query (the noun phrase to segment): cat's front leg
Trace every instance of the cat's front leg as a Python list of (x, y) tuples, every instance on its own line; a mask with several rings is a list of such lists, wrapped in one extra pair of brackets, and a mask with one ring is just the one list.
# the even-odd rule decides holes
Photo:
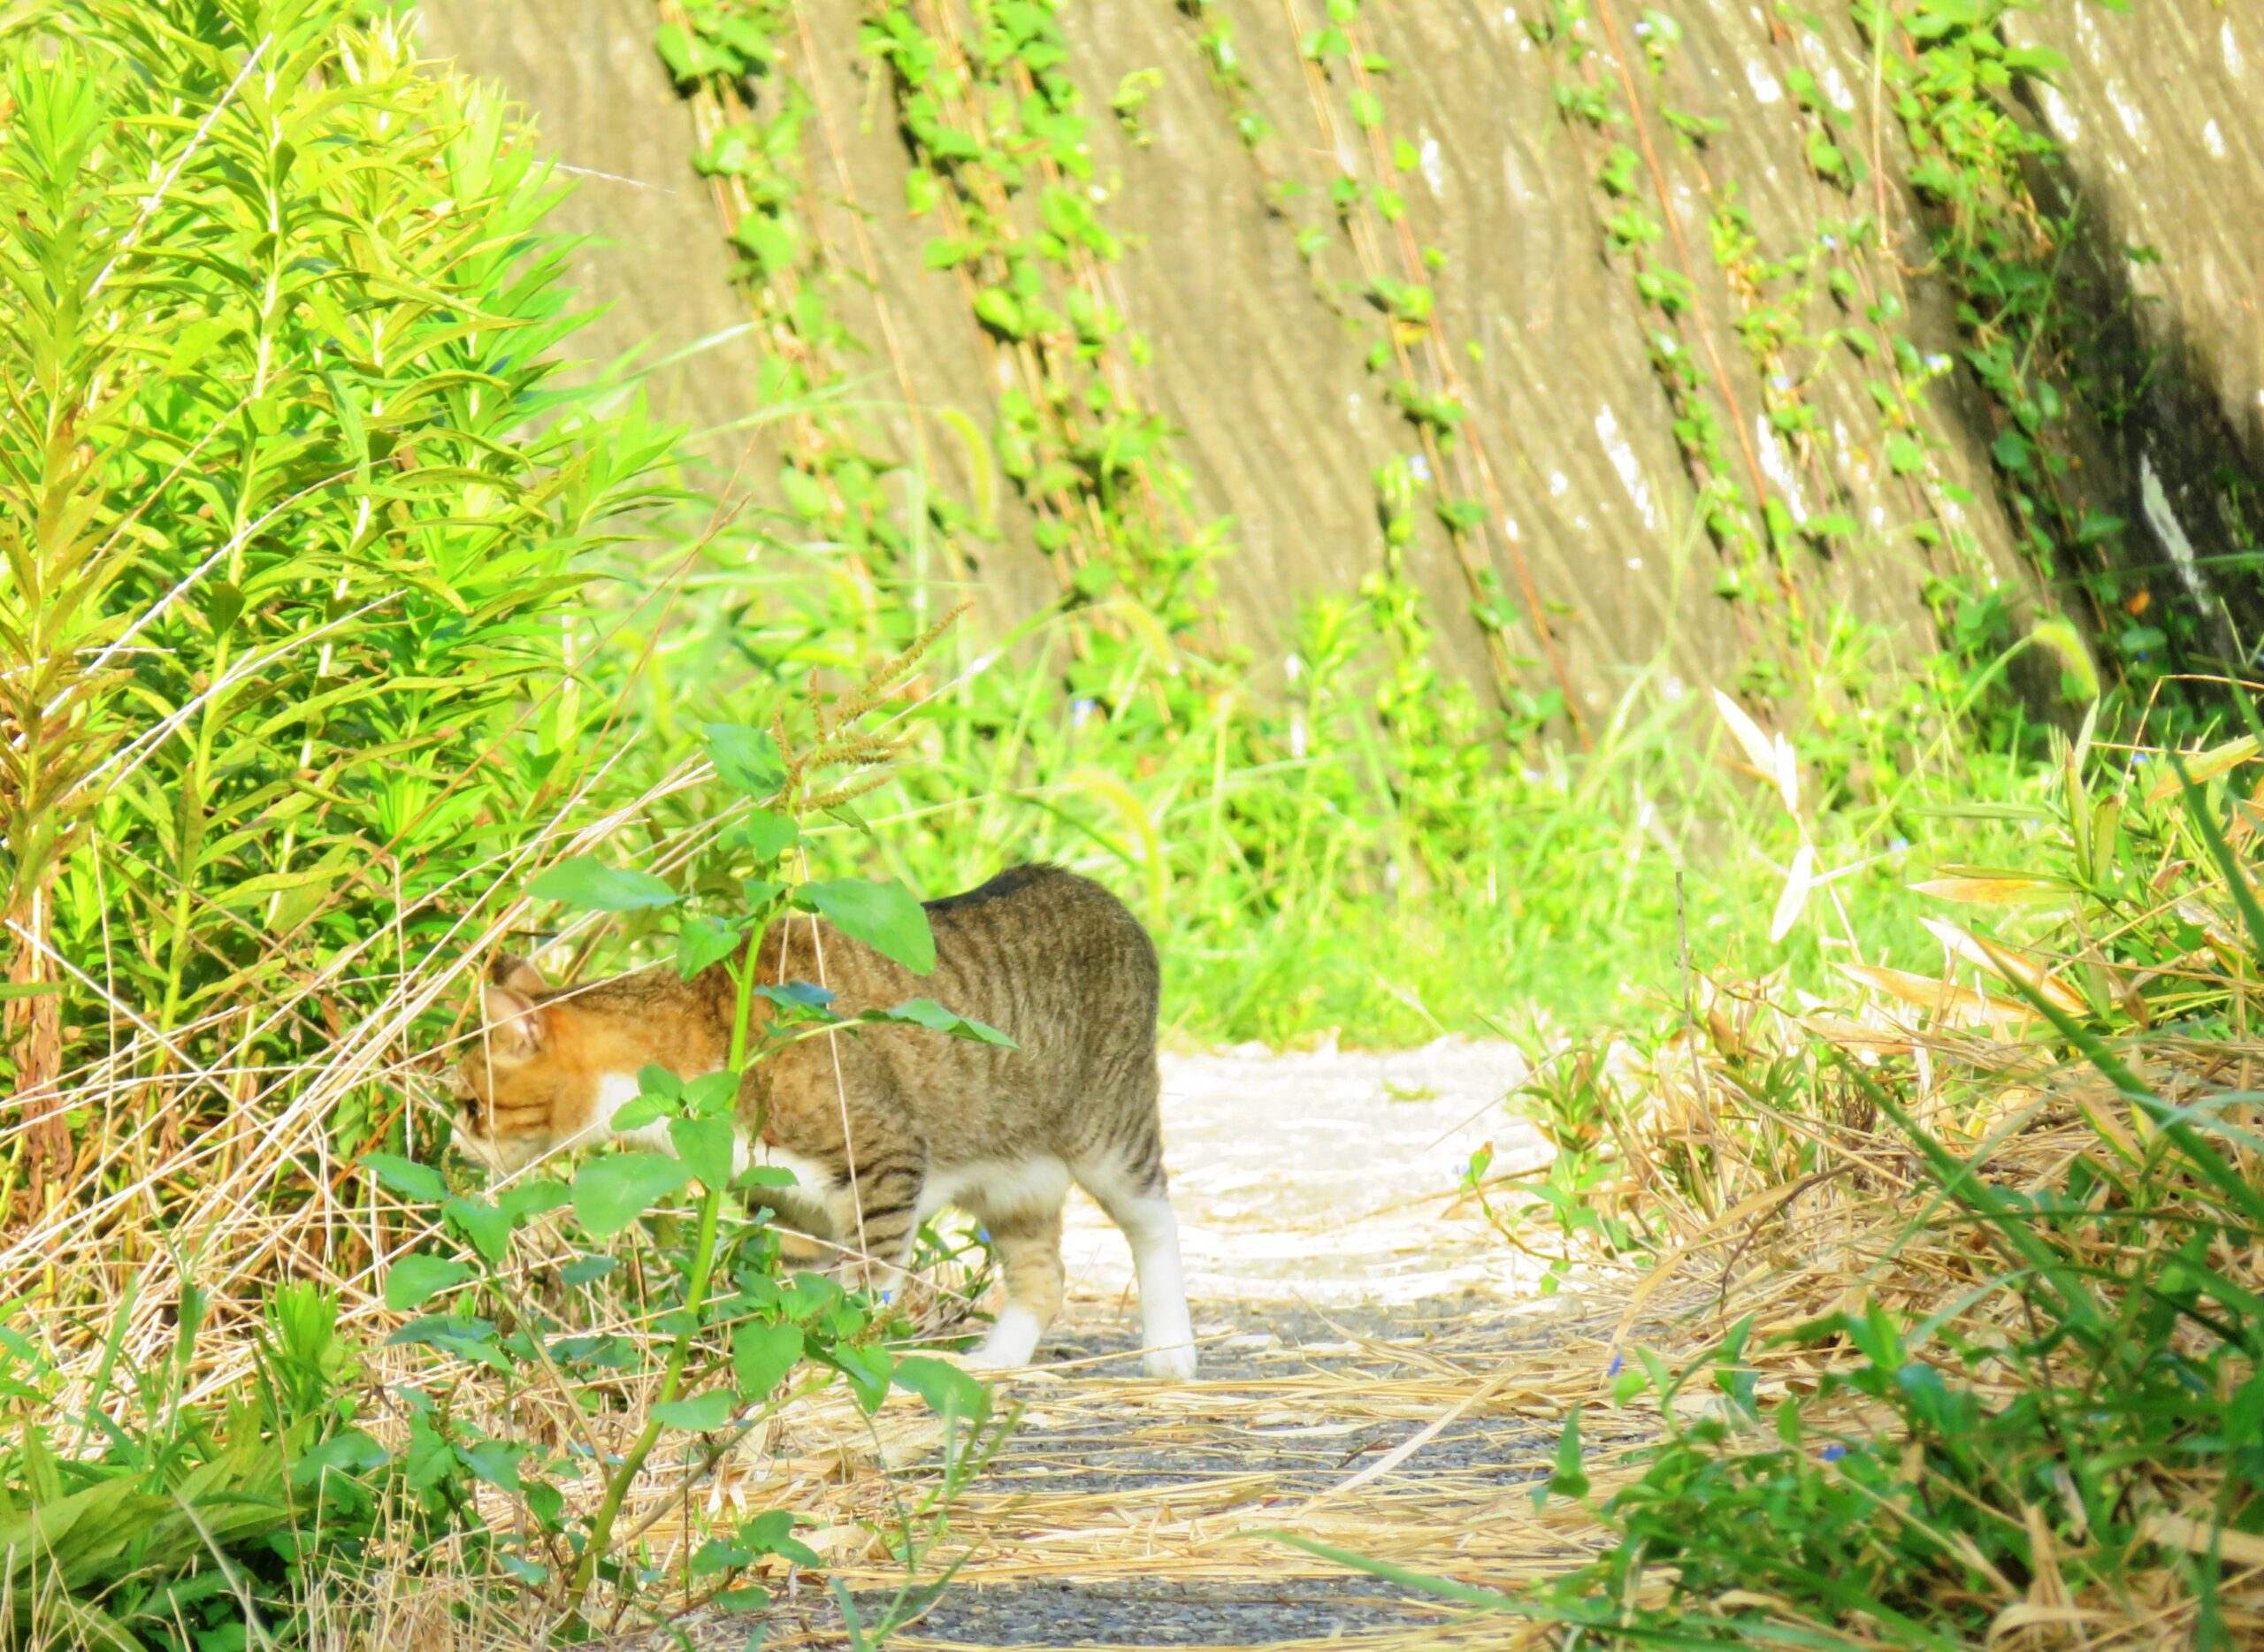
[(841, 1169), (828, 1199), (828, 1213), (837, 1240), (845, 1249), (842, 1273), (848, 1281), (863, 1283), (889, 1299), (902, 1290), (920, 1218), (920, 1200), (927, 1181), (927, 1162), (908, 1153)]

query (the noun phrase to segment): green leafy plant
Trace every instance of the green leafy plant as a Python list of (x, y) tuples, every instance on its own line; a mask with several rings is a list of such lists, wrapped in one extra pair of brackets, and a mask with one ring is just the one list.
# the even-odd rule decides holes
[[(926, 912), (899, 881), (809, 878), (802, 822), (845, 810), (902, 746), (857, 725), (913, 672), (941, 626), (830, 703), (811, 695), (806, 742), (790, 745), (783, 715), (769, 728), (715, 723), (702, 733), (708, 761), (731, 794), (730, 824), (690, 873), (701, 895), (674, 931), (675, 965), (685, 976), (720, 968), (731, 984), (734, 1016), (726, 1066), (690, 1077), (650, 1067), (616, 1124), (623, 1131), (664, 1126), (671, 1151), (631, 1150), (592, 1157), (566, 1181), (538, 1176), (486, 1193), (451, 1192), (437, 1170), (383, 1154), (365, 1161), (396, 1192), (437, 1203), (456, 1244), (396, 1258), (386, 1275), (387, 1304), (412, 1313), (440, 1296), (475, 1286), (494, 1296), (504, 1312), (489, 1319), (456, 1305), (413, 1319), (394, 1338), (504, 1375), (575, 1388), (637, 1357), (620, 1339), (558, 1327), (520, 1293), (508, 1270), (516, 1231), (566, 1208), (588, 1242), (633, 1234), (648, 1218), (670, 1276), (658, 1304), (657, 1380), (624, 1446), (592, 1455), (593, 1495), (570, 1502), (565, 1487), (586, 1478), (585, 1465), (497, 1434), (478, 1434), (429, 1400), (431, 1444), (526, 1507), (536, 1534), (506, 1564), (560, 1620), (589, 1621), (599, 1585), (612, 1595), (610, 1619), (714, 1602), (753, 1611), (766, 1598), (748, 1571), (769, 1556), (820, 1564), (792, 1535), (792, 1516), (776, 1510), (700, 1548), (669, 1609), (646, 1601), (656, 1579), (623, 1550), (637, 1534), (622, 1525), (647, 1464), (668, 1436), (697, 1436), (707, 1470), (813, 1380), (795, 1374), (807, 1365), (838, 1374), (870, 1411), (897, 1386), (919, 1395), (947, 1419), (947, 1493), (994, 1447), (987, 1389), (954, 1366), (887, 1345), (888, 1315), (875, 1300), (815, 1273), (781, 1278), (778, 1241), (759, 1203), (761, 1189), (792, 1182), (787, 1172), (738, 1163), (738, 1143), (760, 1136), (763, 1118), (741, 1116), (743, 1081), (778, 1050), (808, 1038), (853, 1036), (868, 1022), (916, 1027), (938, 1036), (1004, 1044), (1003, 1035), (925, 998), (844, 1016), (821, 983), (758, 977), (764, 930), (792, 910), (815, 914), (918, 975), (935, 967)], [(687, 904), (669, 882), (582, 855), (562, 861), (533, 881), (529, 893), (586, 913), (654, 916)], [(595, 1254), (565, 1272), (585, 1288), (603, 1276)], [(663, 1212), (695, 1187), (688, 1233)], [(910, 1513), (902, 1516), (906, 1555), (922, 1548)], [(756, 1197), (753, 1216), (734, 1216), (735, 1194)], [(931, 1519), (949, 1495), (927, 1500)]]

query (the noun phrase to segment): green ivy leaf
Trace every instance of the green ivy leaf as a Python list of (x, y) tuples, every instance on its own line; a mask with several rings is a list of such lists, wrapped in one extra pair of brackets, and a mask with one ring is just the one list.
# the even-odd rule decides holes
[(777, 792), (785, 780), (785, 769), (774, 738), (766, 731), (744, 725), (712, 723), (702, 728), (708, 754), (720, 779), (753, 799), (767, 799)]
[(732, 1363), (741, 1397), (751, 1404), (765, 1401), (803, 1357), (804, 1341), (802, 1330), (793, 1323), (742, 1325), (732, 1337)]
[(711, 1432), (722, 1427), (730, 1420), (733, 1396), (729, 1389), (715, 1388), (690, 1398), (654, 1403), (650, 1415), (667, 1426), (699, 1432)]
[(456, 1259), (417, 1252), (396, 1259), (387, 1271), (383, 1296), (387, 1307), (399, 1313), (415, 1309), (432, 1297), (459, 1284), (477, 1273), (470, 1265)]
[(1029, 322), (1022, 302), (1012, 293), (1001, 287), (990, 287), (978, 292), (972, 306), (977, 318), (992, 330), (1010, 339), (1020, 340), (1029, 333)]
[(664, 1197), (682, 1189), (692, 1178), (690, 1167), (677, 1159), (658, 1153), (639, 1152), (604, 1157), (586, 1166), (573, 1178), (572, 1198), (577, 1217), (589, 1232), (601, 1237), (621, 1231)]
[(934, 969), (936, 959), (933, 939), (925, 909), (899, 881), (845, 880), (806, 884), (799, 892), (799, 898), (850, 937), (869, 946), (918, 975), (927, 975)]
[(682, 898), (662, 880), (641, 871), (610, 868), (590, 855), (575, 856), (542, 873), (529, 885), (529, 894), (587, 910), (618, 912), (658, 908), (674, 904)]
[(868, 1414), (876, 1411), (886, 1397), (894, 1360), (888, 1350), (877, 1346), (863, 1348), (842, 1342), (831, 1349), (829, 1361), (848, 1379), (854, 1396)]

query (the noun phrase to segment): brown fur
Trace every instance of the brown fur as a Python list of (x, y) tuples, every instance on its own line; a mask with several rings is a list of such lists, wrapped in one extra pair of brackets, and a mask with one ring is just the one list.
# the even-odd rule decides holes
[[(822, 984), (845, 1014), (926, 996), (1015, 1040), (1011, 1051), (905, 1026), (874, 1026), (809, 1038), (773, 1054), (741, 1081), (738, 1118), (753, 1154), (793, 1167), (835, 1239), (876, 1264), (884, 1280), (906, 1260), (920, 1219), (945, 1197), (983, 1220), (998, 1249), (1009, 1300), (984, 1353), (995, 1363), (1021, 1364), (1060, 1304), (1059, 1211), (1070, 1179), (1086, 1186), (1128, 1235), (1139, 1265), (1149, 1366), (1159, 1374), (1191, 1374), (1192, 1355), (1162, 1160), (1155, 1039), (1159, 982), (1153, 946), (1132, 914), (1098, 884), (1055, 868), (1027, 865), (962, 895), (927, 904), (937, 966), (922, 978), (825, 924), (798, 914), (772, 926), (758, 955), (758, 980)], [(686, 982), (669, 965), (560, 991), (519, 960), (501, 960), (483, 995), (486, 1037), (457, 1067), (465, 1148), (507, 1172), (564, 1145), (600, 1140), (639, 1067), (659, 1064), (688, 1079), (727, 1066), (733, 1006), (729, 973), (720, 965)], [(759, 1027), (772, 1012), (756, 1000)]]

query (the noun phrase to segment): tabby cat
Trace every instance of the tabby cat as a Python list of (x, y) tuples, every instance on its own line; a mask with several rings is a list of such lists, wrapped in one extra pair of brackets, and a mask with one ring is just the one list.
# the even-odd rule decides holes
[[(922, 1220), (952, 1203), (983, 1221), (998, 1249), (1007, 1298), (975, 1360), (992, 1368), (1026, 1365), (1062, 1304), (1061, 1212), (1072, 1180), (1088, 1190), (1128, 1239), (1138, 1279), (1145, 1367), (1156, 1377), (1191, 1378), (1197, 1366), (1175, 1223), (1163, 1170), (1156, 1044), (1159, 974), (1152, 945), (1133, 914), (1097, 883), (1052, 866), (1013, 868), (971, 891), (927, 904), (937, 963), (923, 978), (819, 921), (798, 914), (772, 924), (758, 953), (759, 981), (821, 983), (845, 1015), (924, 996), (1008, 1035), (1012, 1050), (904, 1025), (874, 1025), (792, 1044), (756, 1066), (742, 1081), (738, 1108), (744, 1159), (786, 1167), (839, 1243), (874, 1264), (883, 1283), (898, 1278)], [(722, 965), (686, 980), (669, 964), (569, 990), (553, 990), (527, 962), (501, 958), (483, 991), (484, 1036), (455, 1067), (459, 1145), (501, 1171), (514, 1173), (544, 1154), (613, 1138), (612, 1118), (638, 1093), (639, 1068), (658, 1064), (686, 1080), (726, 1066), (733, 1012), (732, 983)], [(665, 1124), (626, 1132), (645, 1145), (668, 1149)]]

